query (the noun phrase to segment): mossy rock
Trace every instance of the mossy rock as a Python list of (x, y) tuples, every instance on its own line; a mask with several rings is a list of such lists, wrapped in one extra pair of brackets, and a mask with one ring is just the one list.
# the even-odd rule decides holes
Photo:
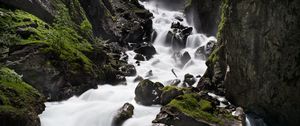
[(229, 111), (224, 108), (218, 108), (216, 105), (215, 100), (217, 99), (213, 99), (204, 92), (199, 92), (201, 93), (186, 93), (177, 97), (174, 99), (169, 103), (161, 108), (161, 111), (157, 116), (153, 123), (160, 123), (168, 125), (181, 126), (199, 126), (218, 125), (216, 126), (223, 125), (242, 125), (242, 121), (238, 119), (233, 117)]
[(8, 68), (4, 67), (1, 67), (0, 70), (0, 118), (1, 125), (2, 124), (13, 126), (17, 126), (21, 125), (28, 126), (39, 126), (40, 124), (38, 116), (44, 109), (45, 108), (44, 104), (45, 100), (43, 96), (35, 89), (26, 83), (21, 79), (21, 76), (16, 73), (12, 70)]

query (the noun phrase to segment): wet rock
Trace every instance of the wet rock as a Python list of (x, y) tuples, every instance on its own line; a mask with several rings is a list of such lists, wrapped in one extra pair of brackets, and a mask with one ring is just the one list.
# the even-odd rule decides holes
[(176, 19), (181, 22), (183, 21), (183, 18), (180, 16), (175, 16), (175, 20)]
[(145, 77), (149, 77), (153, 76), (153, 71), (151, 70), (149, 71), (148, 71)]
[(128, 76), (135, 76), (137, 72), (136, 71), (135, 66), (131, 64), (127, 64), (129, 65), (125, 65), (119, 68), (120, 71), (123, 75)]
[(16, 33), (22, 37), (23, 39), (27, 39), (28, 38), (32, 35), (34, 34), (34, 32), (27, 29), (19, 28), (16, 30)]
[(145, 61), (146, 60), (144, 56), (141, 54), (136, 54), (134, 58), (135, 59), (139, 61)]
[(231, 113), (227, 111), (223, 111), (219, 110), (213, 102), (200, 94), (195, 94), (191, 93), (193, 94), (187, 94), (181, 95), (172, 100), (171, 102), (166, 105), (162, 107), (160, 113), (157, 115), (155, 120), (153, 120), (153, 123), (158, 123), (167, 125), (180, 126), (210, 126), (212, 125), (219, 126), (223, 125), (228, 126), (240, 126), (242, 125), (242, 121), (237, 119), (232, 116), (231, 117)]
[(134, 80), (134, 82), (139, 82), (143, 80), (143, 77), (139, 76), (137, 76)]
[(161, 83), (155, 82), (157, 83), (154, 83), (151, 81), (147, 79), (142, 81), (138, 84), (138, 85), (135, 90), (135, 99), (137, 103), (148, 106), (155, 104), (159, 104), (160, 102), (160, 96), (162, 92), (160, 89), (162, 89), (164, 87)]
[(184, 94), (182, 89), (178, 88), (180, 87), (172, 86), (167, 86), (163, 88), (162, 91), (163, 91), (160, 97), (160, 104), (162, 105), (166, 105), (172, 100), (177, 97), (177, 96), (182, 95)]
[(134, 112), (134, 107), (133, 105), (129, 103), (125, 103), (118, 111), (116, 115), (113, 119), (112, 124), (112, 126), (122, 126), (122, 125), (125, 121), (133, 116)]
[(197, 49), (195, 55), (195, 57), (203, 60), (207, 60), (209, 55), (212, 53), (214, 46), (215, 48), (216, 42), (214, 41), (210, 41), (204, 46), (202, 46)]
[(190, 74), (186, 74), (184, 77), (184, 82), (188, 84), (190, 86), (191, 86), (196, 82), (196, 78), (192, 75)]
[(193, 29), (192, 27), (188, 27), (188, 28), (183, 29), (180, 34), (181, 34), (182, 37), (187, 38), (187, 36), (188, 36), (192, 33)]
[(144, 55), (146, 58), (147, 59), (153, 58), (152, 57), (155, 53), (156, 55), (156, 49), (151, 45), (144, 45), (134, 50), (134, 52)]
[(207, 60), (208, 56), (205, 50), (205, 46), (202, 46), (198, 48), (195, 53), (195, 58), (205, 60)]
[(190, 59), (191, 61), (191, 57), (190, 54), (188, 52), (184, 52), (180, 59), (182, 65), (185, 65)]

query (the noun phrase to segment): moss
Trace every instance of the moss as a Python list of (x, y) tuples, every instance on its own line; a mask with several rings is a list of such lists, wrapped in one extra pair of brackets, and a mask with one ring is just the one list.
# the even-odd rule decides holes
[(213, 50), (213, 51), (208, 58), (208, 61), (212, 63), (213, 64), (214, 64), (218, 61), (219, 61), (220, 58), (218, 52), (219, 54), (220, 49), (224, 47), (223, 46), (222, 44), (221, 46), (219, 46)]
[(0, 67), (0, 102), (1, 100), (0, 112), (9, 111), (20, 111), (24, 109), (29, 110), (34, 108), (39, 101), (42, 105), (43, 99), (42, 101), (43, 98), (41, 94), (35, 89), (26, 83), (21, 79), (21, 76), (16, 73), (12, 70), (8, 68), (4, 67)]
[(221, 9), (221, 20), (218, 26), (218, 30), (217, 35), (218, 40), (220, 40), (221, 34), (225, 25), (227, 21), (228, 12), (229, 6), (229, 0), (222, 0)]
[(181, 96), (180, 96), (170, 102), (167, 106), (175, 107), (176, 108), (180, 111), (184, 113), (188, 116), (198, 119), (200, 119), (211, 122), (216, 123), (222, 124), (222, 122), (221, 120), (216, 117), (218, 116), (211, 114), (213, 113), (206, 112), (207, 110), (212, 108), (211, 104), (209, 101), (203, 100), (202, 99), (199, 101), (196, 94), (186, 94)]
[(88, 32), (92, 30), (92, 26), (88, 20), (86, 19), (83, 21), (82, 22), (80, 26), (81, 30), (84, 30), (82, 31)]

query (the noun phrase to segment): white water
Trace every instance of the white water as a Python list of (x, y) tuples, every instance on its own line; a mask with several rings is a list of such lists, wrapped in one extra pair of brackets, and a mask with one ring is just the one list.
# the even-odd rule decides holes
[[(98, 89), (92, 89), (86, 92), (79, 97), (73, 97), (68, 100), (60, 102), (52, 102), (46, 103), (46, 109), (40, 116), (42, 126), (111, 126), (112, 119), (119, 108), (123, 106), (124, 103), (128, 102), (134, 105), (135, 108), (133, 117), (125, 122), (122, 126), (151, 126), (151, 121), (154, 120), (160, 109), (160, 106), (154, 106), (148, 107), (137, 104), (134, 99), (134, 91), (137, 84), (133, 82), (135, 77), (127, 77), (127, 85), (114, 86), (104, 85), (98, 86)], [(177, 21), (176, 16), (184, 19), (185, 20), (181, 23), (186, 26), (190, 26), (184, 17), (183, 13), (176, 11), (169, 11), (158, 8), (155, 7), (155, 3), (141, 3), (154, 14), (153, 27), (158, 34), (157, 38), (155, 39), (154, 46), (158, 53), (149, 61), (141, 62), (139, 67), (134, 63), (137, 61), (132, 58), (136, 55), (133, 51), (128, 51), (127, 54), (129, 57), (128, 63), (136, 65), (137, 75), (147, 78), (153, 81), (158, 81), (165, 84), (168, 80), (179, 79), (183, 80), (184, 75), (187, 73), (194, 75), (202, 75), (206, 69), (205, 61), (199, 60), (194, 58), (194, 53), (198, 46), (204, 45), (211, 40), (217, 40), (213, 37), (207, 37), (201, 34), (196, 34), (194, 30), (193, 34), (187, 40), (187, 48), (181, 51), (182, 53), (185, 51), (189, 52), (192, 58), (183, 68), (178, 68), (178, 62), (172, 58), (173, 53), (172, 48), (164, 46), (167, 33), (170, 29), (172, 22)], [(151, 69), (154, 76), (146, 77), (147, 74)], [(177, 79), (171, 71), (173, 68), (178, 77)]]

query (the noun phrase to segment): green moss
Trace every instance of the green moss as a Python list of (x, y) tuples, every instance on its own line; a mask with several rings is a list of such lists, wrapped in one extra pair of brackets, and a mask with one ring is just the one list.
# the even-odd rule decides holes
[(220, 40), (221, 34), (227, 21), (228, 12), (229, 6), (229, 0), (222, 0), (221, 9), (221, 20), (218, 26), (218, 30), (217, 35), (218, 40)]
[(221, 48), (223, 48), (223, 45), (222, 45), (218, 47), (213, 50), (213, 51), (208, 58), (208, 61), (212, 63), (213, 64), (214, 64), (220, 59), (219, 54), (218, 54)]
[(175, 107), (176, 108), (180, 111), (191, 117), (200, 119), (215, 123), (219, 123), (220, 124), (222, 123), (220, 119), (219, 119), (214, 115), (212, 113), (206, 112), (207, 110), (212, 108), (210, 101), (202, 100), (199, 101), (196, 94), (186, 94), (181, 96), (171, 101), (167, 106)]
[(0, 67), (0, 99), (1, 101), (0, 112), (7, 111), (19, 111), (25, 109), (29, 109), (35, 107), (36, 103), (39, 102), (43, 102), (41, 94), (35, 89), (23, 81), (20, 75), (19, 75), (12, 70), (8, 68), (4, 67)]
[(92, 26), (88, 20), (86, 19), (83, 21), (82, 22), (80, 26), (81, 30), (86, 31), (88, 32), (92, 30)]

